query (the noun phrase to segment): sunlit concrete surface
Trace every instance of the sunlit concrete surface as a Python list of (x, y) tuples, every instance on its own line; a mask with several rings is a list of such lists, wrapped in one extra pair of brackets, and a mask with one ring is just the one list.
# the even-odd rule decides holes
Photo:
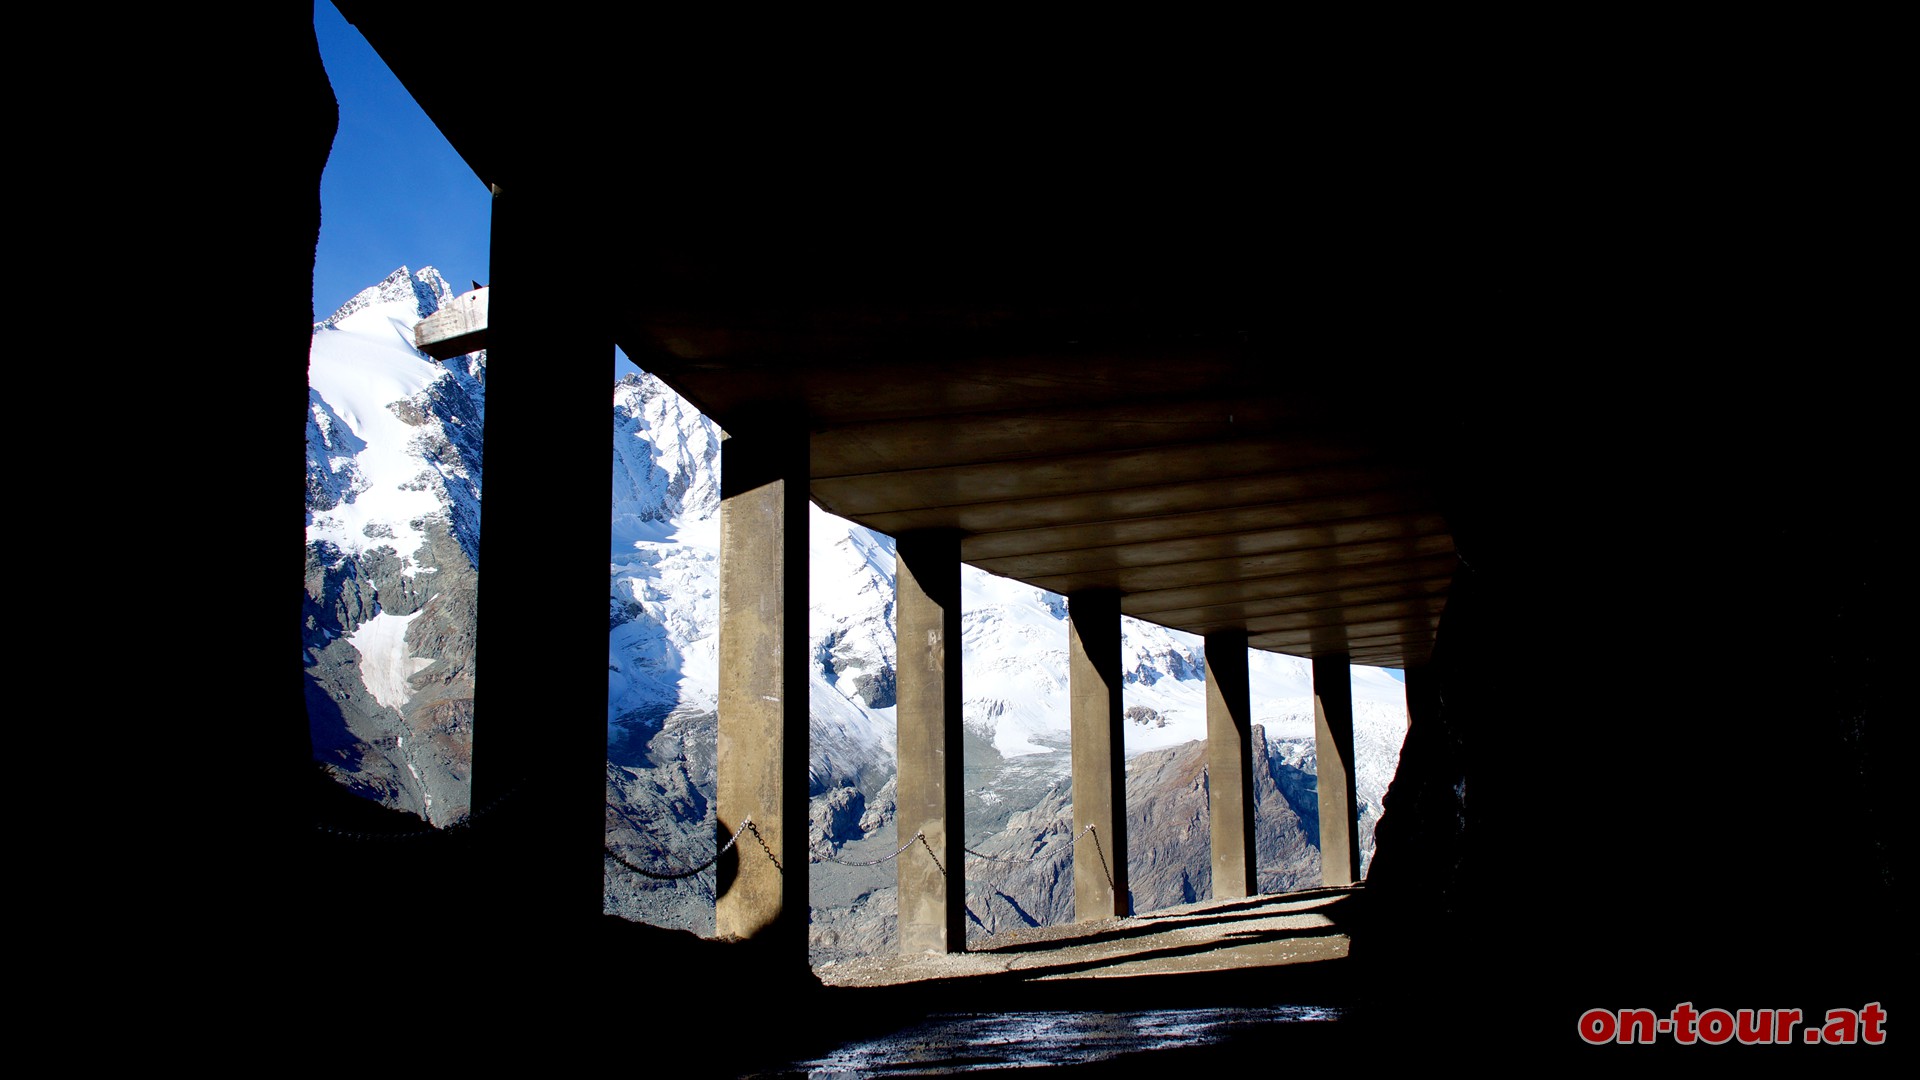
[(1338, 959), (1347, 956), (1350, 941), (1338, 918), (1342, 904), (1357, 889), (1347, 888), (1188, 904), (1140, 915), (1010, 932), (972, 943), (966, 953), (938, 955), (882, 955), (822, 965), (814, 973), (827, 987), (876, 987), (949, 981), (1018, 982), (1105, 979), (1180, 973), (1222, 972)]

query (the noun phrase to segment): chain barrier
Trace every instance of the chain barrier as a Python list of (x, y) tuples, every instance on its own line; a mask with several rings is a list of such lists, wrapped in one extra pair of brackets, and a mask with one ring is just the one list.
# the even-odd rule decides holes
[[(654, 872), (638, 866), (614, 852), (610, 846), (603, 845), (604, 854), (630, 871), (655, 880), (678, 880), (693, 876), (711, 867), (732, 848), (742, 834), (753, 827), (750, 815), (721, 848), (707, 861), (689, 870), (667, 873)], [(754, 833), (757, 839), (759, 834), (755, 828)]]
[(821, 861), (830, 862), (838, 865), (856, 867), (867, 867), (876, 866), (896, 859), (917, 842), (924, 847), (940, 874), (945, 877), (947, 873), (944, 866), (926, 838), (924, 832), (918, 832), (889, 855), (878, 859), (863, 861), (843, 860), (835, 858), (830, 854), (812, 853)]
[[(1099, 856), (1103, 872), (1109, 884), (1110, 893), (1117, 893), (1117, 887), (1112, 878), (1106, 859), (1093, 825), (1089, 824), (1086, 831), (1094, 834), (1094, 845)], [(1131, 903), (1129, 899), (1129, 914), (1131, 911)]]
[(472, 827), (477, 820), (497, 809), (520, 792), (527, 782), (524, 777), (509, 790), (494, 798), (485, 806), (477, 810), (472, 810), (465, 816), (444, 828), (429, 826), (422, 828), (389, 833), (376, 833), (342, 829), (317, 821), (313, 822), (316, 831), (348, 840), (382, 842), (442, 838)]
[(470, 817), (442, 829), (433, 827), (389, 833), (372, 833), (341, 829), (321, 822), (314, 822), (316, 832), (343, 839), (362, 842), (383, 842), (420, 840), (443, 836), (468, 826)]
[(931, 847), (929, 842), (925, 838), (924, 833), (920, 833), (915, 836), (926, 849), (943, 878), (947, 876), (945, 868), (941, 863), (937, 855)]
[(982, 859), (1015, 864), (1038, 861), (1055, 857), (1072, 847), (1081, 838), (1093, 830), (1093, 825), (1089, 824), (1063, 847), (1042, 854), (1017, 858), (991, 855), (977, 851), (969, 847), (962, 848), (968, 853)]
[(1117, 891), (1094, 825), (1090, 823), (1070, 841), (1062, 847), (1044, 854), (1019, 859), (984, 854), (968, 847), (963, 850), (982, 859), (1010, 863), (1033, 862), (1045, 858), (1053, 858), (1069, 849), (1083, 837), (1092, 834), (1095, 848), (1110, 890)]
[[(519, 793), (525, 784), (525, 779), (484, 806), (445, 828), (428, 828), (392, 833), (368, 833), (340, 829), (315, 821), (316, 830), (333, 836), (359, 841), (399, 841), (441, 837), (473, 827), (474, 823)], [(707, 870), (736, 845), (741, 835), (750, 832), (777, 871), (784, 873), (784, 868), (749, 815), (709, 860), (689, 869), (669, 872), (653, 871), (635, 864), (603, 844), (603, 854), (631, 872), (655, 880), (682, 880)], [(842, 860), (832, 856), (830, 841), (827, 853), (810, 852), (814, 860), (852, 867), (872, 867), (894, 860), (916, 843), (922, 845), (943, 877), (947, 876), (946, 869), (923, 832), (918, 832), (891, 854), (875, 860)], [(985, 853), (963, 845), (964, 852), (981, 859), (1014, 864), (1053, 858), (1070, 849), (1083, 837), (1096, 831), (1090, 823), (1063, 846), (1042, 854), (1017, 858)], [(1094, 840), (1110, 888), (1115, 887), (1096, 833)]]
[(778, 872), (784, 874), (784, 869), (757, 828), (749, 818), (743, 823), (743, 827), (752, 833)]
[(858, 867), (871, 867), (893, 860), (913, 845), (916, 841), (924, 843), (924, 834), (917, 833), (892, 854), (875, 860), (865, 861), (841, 860), (830, 855), (831, 847), (829, 846), (829, 853), (809, 852), (819, 860), (843, 866)]

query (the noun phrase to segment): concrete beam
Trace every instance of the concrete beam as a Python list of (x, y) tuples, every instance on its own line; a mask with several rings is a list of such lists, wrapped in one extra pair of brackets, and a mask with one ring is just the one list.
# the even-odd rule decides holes
[(1258, 892), (1254, 838), (1249, 665), (1246, 632), (1229, 630), (1209, 634), (1205, 639), (1208, 787), (1210, 815), (1212, 894), (1215, 899), (1254, 896)]
[(414, 328), (415, 347), (431, 357), (442, 360), (489, 347), (488, 323), (490, 289), (483, 286), (459, 295), (443, 308), (418, 322)]
[(897, 697), (897, 815), (899, 843), (923, 833), (926, 846), (916, 844), (897, 859), (899, 945), (904, 954), (961, 952), (965, 950), (964, 805), (962, 730), (960, 570), (958, 533), (909, 534), (896, 538)]
[(1351, 674), (1347, 656), (1314, 657), (1312, 664), (1316, 739), (1318, 810), (1323, 881), (1326, 886), (1345, 886), (1360, 881), (1360, 846), (1357, 834), (1357, 792), (1354, 762)]
[(771, 422), (729, 435), (722, 445), (722, 491), (718, 629), (720, 671), (717, 761), (717, 842), (724, 843), (751, 820), (752, 827), (717, 864), (716, 934), (721, 938), (769, 942), (778, 958), (805, 962), (809, 916), (808, 791), (809, 706), (807, 668), (808, 570), (807, 440), (803, 429)]
[[(1127, 867), (1119, 594), (1096, 591), (1069, 596), (1070, 715), (1075, 843), (1074, 890), (1076, 919), (1081, 921), (1132, 914)], [(1088, 825), (1093, 825), (1093, 835), (1081, 835)]]

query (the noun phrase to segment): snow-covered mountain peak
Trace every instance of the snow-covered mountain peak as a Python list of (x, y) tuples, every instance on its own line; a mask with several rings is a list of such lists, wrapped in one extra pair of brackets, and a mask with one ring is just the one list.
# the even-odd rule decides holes
[(613, 456), (611, 510), (612, 558), (617, 562), (652, 544), (683, 541), (718, 549), (720, 431), (718, 427), (651, 374), (622, 359), (616, 362), (613, 392)]
[(407, 305), (413, 322), (434, 313), (455, 296), (453, 290), (434, 267), (428, 266), (415, 273), (403, 264), (378, 284), (364, 289), (346, 302), (329, 317), (314, 324), (315, 330), (338, 329), (342, 321), (370, 308), (397, 303)]
[(387, 548), (416, 572), (416, 553), (426, 541), (425, 521), (446, 518), (469, 558), (478, 561), (479, 479), (468, 468), (477, 459), (484, 406), (484, 354), (471, 354), (439, 363), (413, 347), (413, 324), (452, 297), (451, 289), (432, 266), (415, 273), (402, 266), (377, 285), (361, 291), (329, 319), (315, 324), (309, 360), (309, 401), (307, 471), (308, 541), (344, 557)]

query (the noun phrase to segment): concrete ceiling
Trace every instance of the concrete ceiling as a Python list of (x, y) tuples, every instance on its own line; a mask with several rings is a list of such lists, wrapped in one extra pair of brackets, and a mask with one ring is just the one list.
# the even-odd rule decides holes
[(921, 530), (954, 530), (966, 563), (1055, 592), (1117, 591), (1127, 614), (1192, 633), (1245, 630), (1253, 647), (1303, 656), (1346, 654), (1358, 663), (1397, 667), (1426, 660), (1457, 558), (1432, 480), (1405, 439), (1397, 401), (1329, 400), (1310, 391), (1290, 393), (1284, 374), (1254, 360), (1197, 357), (1182, 348), (1124, 358), (1064, 346), (1052, 353), (898, 365), (702, 360), (677, 366), (656, 356), (653, 368), (712, 416), (749, 424), (784, 413), (807, 423), (812, 497), (825, 509), (891, 535)]
[[(966, 562), (1055, 592), (1118, 591), (1123, 613), (1188, 632), (1245, 631), (1254, 648), (1390, 667), (1427, 659), (1457, 558), (1433, 465), (1458, 416), (1434, 342), (1458, 337), (1472, 276), (1434, 232), (1430, 187), (1344, 152), (1391, 133), (1332, 124), (1326, 109), (1301, 109), (1261, 71), (1203, 57), (1138, 70), (1122, 60), (1002, 65), (991, 78), (953, 50), (919, 46), (875, 63), (757, 41), (671, 43), (645, 26), (565, 25), (532, 9), (467, 21), (380, 5), (340, 3), (477, 173), (508, 198), (542, 199), (599, 254), (588, 304), (626, 352), (731, 431), (766, 423), (805, 425), (812, 496), (825, 509), (886, 533), (957, 530)], [(447, 78), (453, 61), (472, 83)]]

